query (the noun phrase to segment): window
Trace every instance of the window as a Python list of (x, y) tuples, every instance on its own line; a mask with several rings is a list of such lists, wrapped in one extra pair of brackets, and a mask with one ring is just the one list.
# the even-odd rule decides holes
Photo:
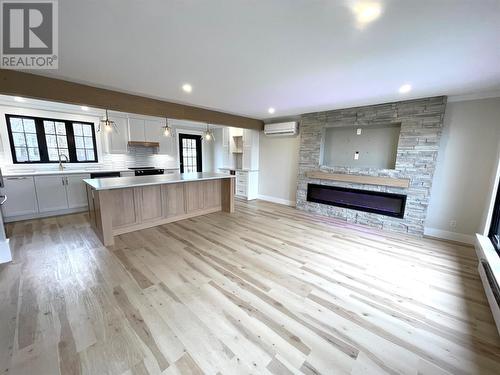
[(76, 157), (78, 161), (94, 161), (95, 157), (95, 153), (93, 131), (91, 124), (79, 123), (73, 123), (73, 131), (75, 143), (76, 153)]
[(10, 141), (13, 163), (58, 163), (60, 155), (65, 155), (68, 161), (72, 163), (85, 162), (97, 162), (96, 141), (94, 127), (94, 123), (77, 122), (59, 119), (53, 119), (23, 116), (13, 115), (6, 115), (7, 124)]
[(499, 184), (493, 212), (492, 220), (490, 229), (489, 236), (500, 256), (500, 180)]
[(39, 151), (37, 131), (34, 120), (27, 118), (10, 118), (10, 128), (11, 146), (13, 154), (18, 162), (38, 162), (41, 160)]

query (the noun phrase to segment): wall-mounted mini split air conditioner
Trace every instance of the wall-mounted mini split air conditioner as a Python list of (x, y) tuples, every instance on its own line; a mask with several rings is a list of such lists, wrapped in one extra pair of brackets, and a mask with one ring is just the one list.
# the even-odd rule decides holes
[(298, 122), (285, 122), (281, 123), (266, 124), (264, 127), (264, 131), (265, 135), (270, 136), (290, 136), (298, 134)]

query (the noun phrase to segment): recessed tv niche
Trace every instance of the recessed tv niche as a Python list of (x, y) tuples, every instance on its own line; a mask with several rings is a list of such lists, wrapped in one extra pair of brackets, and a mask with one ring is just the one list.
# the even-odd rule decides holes
[(365, 168), (388, 169), (394, 169), (396, 161), (398, 144), (401, 127), (401, 124), (389, 124), (385, 125), (356, 126), (338, 127), (325, 127), (322, 142), (322, 165), (332, 167), (348, 167)]

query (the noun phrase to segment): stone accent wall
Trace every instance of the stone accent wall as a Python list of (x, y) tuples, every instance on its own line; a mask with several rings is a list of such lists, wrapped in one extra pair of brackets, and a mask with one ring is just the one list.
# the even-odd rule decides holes
[[(297, 192), (297, 208), (303, 210), (338, 218), (348, 222), (362, 224), (386, 230), (419, 235), (423, 235), (424, 226), (441, 134), (446, 103), (446, 96), (422, 99), (314, 113), (302, 115), (300, 127), (301, 138), (300, 143), (299, 170)], [(365, 126), (386, 124), (401, 123), (401, 128), (395, 169), (376, 169), (320, 166), (320, 152), (323, 130), (327, 126)], [(308, 183), (312, 183), (402, 194), (407, 194), (405, 214), (403, 219), (310, 202), (306, 200)], [(312, 179), (306, 178), (306, 172), (319, 169), (326, 172), (374, 176), (385, 176), (410, 179), (409, 189)]]

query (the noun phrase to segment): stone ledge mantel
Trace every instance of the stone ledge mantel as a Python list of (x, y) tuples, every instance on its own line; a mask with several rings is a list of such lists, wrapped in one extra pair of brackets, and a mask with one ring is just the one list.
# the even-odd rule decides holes
[(307, 177), (313, 179), (317, 179), (339, 181), (344, 182), (364, 184), (384, 186), (394, 187), (401, 188), (409, 188), (410, 179), (403, 179), (379, 176), (375, 176), (355, 175), (351, 174), (331, 173), (326, 172), (318, 170), (305, 172)]

